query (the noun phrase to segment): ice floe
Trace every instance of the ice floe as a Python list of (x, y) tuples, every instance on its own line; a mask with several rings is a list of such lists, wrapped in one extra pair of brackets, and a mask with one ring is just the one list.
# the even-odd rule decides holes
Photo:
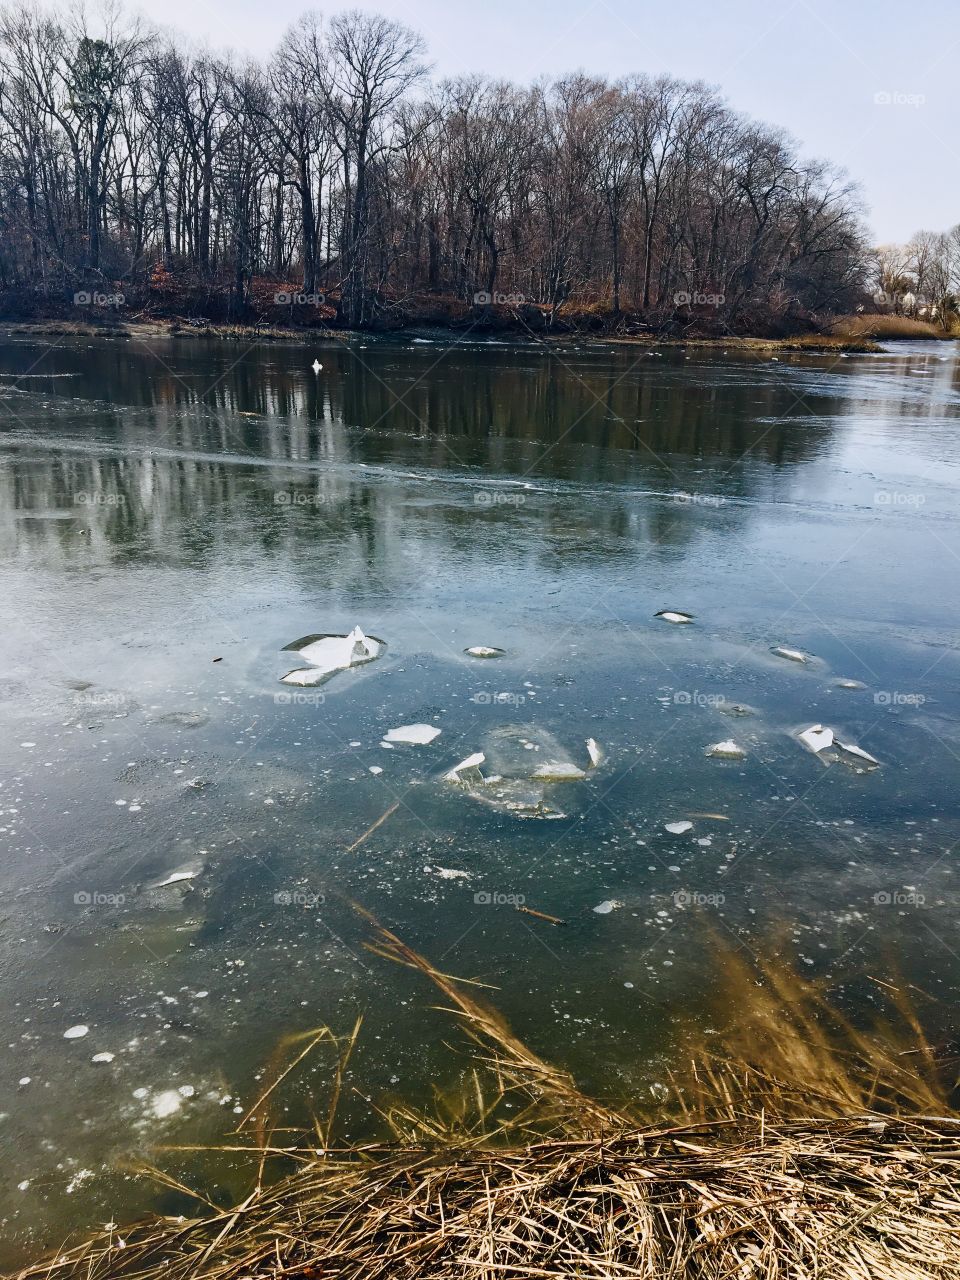
[(811, 751), (816, 754), (832, 746), (834, 742), (834, 734), (832, 730), (821, 725), (816, 724), (797, 734), (798, 740)]
[(805, 664), (810, 661), (810, 655), (798, 649), (788, 646), (775, 646), (770, 650), (774, 655), (796, 663)]
[(693, 829), (693, 822), (686, 820), (681, 820), (674, 822), (666, 823), (663, 829), (672, 834), (682, 834)]
[(441, 729), (425, 723), (416, 723), (414, 724), (401, 726), (388, 730), (382, 740), (386, 743), (402, 743), (418, 745), (428, 744), (441, 734)]
[(875, 757), (854, 743), (842, 741), (833, 729), (817, 724), (796, 733), (797, 740), (825, 763), (837, 760), (862, 772), (878, 767), (880, 763)]
[(656, 613), (655, 616), (675, 625), (692, 623), (694, 616), (685, 612), (670, 610), (661, 610)]
[(281, 682), (301, 686), (313, 686), (324, 682), (337, 672), (372, 661), (379, 657), (385, 648), (385, 642), (374, 637), (367, 637), (359, 627), (355, 627), (349, 634), (323, 634), (307, 636), (284, 647), (283, 652), (294, 652), (309, 665), (289, 672), (281, 678)]
[[(586, 768), (595, 767), (601, 757), (600, 748), (592, 738), (587, 745), (588, 762), (578, 763), (549, 731), (530, 725), (509, 725), (490, 730), (484, 737), (484, 749), (470, 754), (443, 775), (443, 780), (459, 786), (473, 798), (491, 807), (520, 817), (559, 818), (567, 815), (551, 802), (556, 787), (583, 780), (587, 775)], [(489, 767), (481, 772), (481, 765)]]
[(471, 657), (483, 659), (488, 659), (503, 656), (504, 650), (497, 647), (482, 645), (468, 647), (464, 652)]

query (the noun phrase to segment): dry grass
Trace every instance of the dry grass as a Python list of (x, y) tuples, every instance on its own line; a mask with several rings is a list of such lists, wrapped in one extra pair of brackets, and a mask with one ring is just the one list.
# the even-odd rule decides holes
[(311, 1148), (282, 1152), (297, 1165), (281, 1182), (263, 1185), (264, 1160), (280, 1151), (270, 1146), (269, 1097), (324, 1031), (285, 1049), (268, 1072), (269, 1085), (244, 1119), (262, 1135), (252, 1148), (256, 1171), (250, 1195), (234, 1209), (191, 1221), (152, 1220), (123, 1233), (109, 1232), (22, 1273), (23, 1280), (124, 1277), (139, 1280), (230, 1280), (295, 1277), (305, 1280), (502, 1280), (573, 1277), (691, 1280), (945, 1280), (960, 1273), (960, 1120), (947, 1104), (944, 1065), (925, 1041), (911, 1005), (896, 986), (885, 983), (882, 1037), (850, 1026), (819, 990), (774, 965), (759, 973), (729, 949), (722, 957), (730, 993), (744, 1012), (711, 1051), (695, 1033), (690, 1040), (691, 1066), (677, 1073), (674, 1097), (656, 1119), (644, 1107), (611, 1108), (585, 1096), (570, 1077), (533, 1054), (471, 985), (443, 974), (387, 930), (379, 929), (371, 950), (429, 977), (474, 1044), (475, 1065), (462, 1098), (441, 1100), (429, 1116), (401, 1106), (382, 1113), (395, 1142), (346, 1150), (331, 1147), (334, 1108), (358, 1029), (342, 1044), (331, 1106)]
[(909, 339), (928, 339), (941, 340), (958, 337), (956, 331), (946, 332), (939, 324), (904, 316), (892, 315), (862, 315), (839, 317), (829, 324), (829, 334), (842, 338)]

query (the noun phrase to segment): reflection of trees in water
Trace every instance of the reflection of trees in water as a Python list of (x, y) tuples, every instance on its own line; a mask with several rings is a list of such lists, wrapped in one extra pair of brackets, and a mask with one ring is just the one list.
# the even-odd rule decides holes
[[(174, 560), (205, 566), (220, 552), (257, 547), (342, 582), (374, 571), (393, 583), (406, 581), (445, 554), (486, 565), (534, 560), (541, 569), (644, 554), (641, 547), (681, 548), (706, 527), (731, 531), (747, 519), (749, 509), (733, 502), (720, 508), (640, 497), (645, 491), (755, 497), (784, 489), (783, 470), (814, 459), (830, 445), (832, 428), (824, 419), (778, 425), (776, 416), (797, 409), (789, 388), (745, 369), (688, 372), (674, 360), (536, 353), (381, 347), (324, 350), (324, 374), (317, 379), (305, 368), (309, 348), (282, 347), (241, 355), (233, 347), (196, 342), (164, 345), (162, 363), (128, 345), (58, 352), (58, 365), (74, 366), (71, 393), (102, 397), (92, 406), (56, 401), (43, 419), (45, 436), (60, 423), (72, 441), (94, 421), (96, 445), (116, 447), (120, 456), (74, 453), (12, 458), (0, 472), (0, 536), (6, 548), (67, 561)], [(529, 479), (531, 489), (482, 488), (496, 474)], [(15, 518), (56, 511), (63, 519)], [(404, 468), (415, 468), (421, 479), (404, 478)], [(412, 546), (423, 563), (410, 564)], [(105, 391), (115, 404), (102, 408)]]

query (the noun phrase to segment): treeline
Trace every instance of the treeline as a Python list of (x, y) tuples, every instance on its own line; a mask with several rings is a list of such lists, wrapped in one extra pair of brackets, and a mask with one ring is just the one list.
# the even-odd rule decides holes
[(936, 321), (946, 330), (956, 323), (960, 302), (960, 223), (946, 232), (917, 231), (906, 244), (889, 244), (878, 247), (871, 256), (872, 277), (874, 286), (873, 300), (878, 308), (909, 316)]
[(638, 323), (701, 322), (738, 329), (795, 323), (817, 313), (850, 311), (862, 295), (866, 258), (855, 191), (830, 165), (803, 159), (785, 133), (737, 114), (705, 85), (639, 75), (614, 83), (580, 74), (523, 87), (479, 76), (431, 82), (421, 37), (391, 20), (356, 12), (302, 18), (265, 61), (243, 61), (189, 48), (112, 11), (92, 30), (81, 8), (53, 12), (17, 5), (0, 15), (0, 288), (9, 294), (69, 297), (78, 290), (115, 290), (144, 301), (182, 280), (237, 319), (263, 309), (267, 280), (293, 288), (300, 306), (332, 306), (339, 321), (352, 326), (387, 323), (430, 298), (474, 309), (499, 300), (551, 324), (562, 307), (633, 317)]

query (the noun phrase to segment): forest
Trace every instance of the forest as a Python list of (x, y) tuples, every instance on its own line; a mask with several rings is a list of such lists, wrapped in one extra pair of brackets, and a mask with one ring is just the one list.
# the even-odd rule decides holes
[(786, 332), (822, 315), (850, 313), (869, 295), (870, 255), (856, 186), (828, 162), (806, 158), (786, 132), (736, 113), (713, 86), (642, 73), (614, 82), (583, 73), (518, 85), (482, 75), (435, 80), (422, 37), (390, 19), (359, 12), (303, 16), (261, 61), (218, 54), (150, 29), (115, 7), (90, 20), (79, 6), (56, 11), (19, 4), (0, 16), (0, 293), (5, 314), (35, 315), (78, 306), (242, 320), (330, 322), (350, 327), (392, 327), (416, 316), (440, 319), (506, 309), (546, 329), (571, 312), (612, 321), (630, 332), (694, 323), (725, 332)]

